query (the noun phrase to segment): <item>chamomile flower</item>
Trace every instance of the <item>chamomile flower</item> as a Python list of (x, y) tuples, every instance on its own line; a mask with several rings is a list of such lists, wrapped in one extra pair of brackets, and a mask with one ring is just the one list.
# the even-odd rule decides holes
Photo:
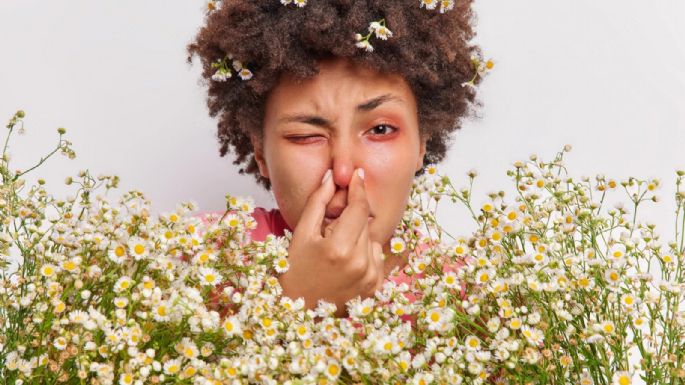
[(386, 27), (380, 23), (376, 22), (372, 22), (369, 28), (369, 31), (374, 32), (376, 37), (383, 40), (386, 40), (393, 35), (391, 31)]
[(475, 336), (471, 335), (466, 337), (464, 344), (468, 350), (475, 351), (475, 350), (479, 350), (481, 346), (480, 340)]
[(393, 237), (390, 242), (391, 252), (394, 254), (399, 254), (405, 251), (406, 249), (406, 244), (404, 240), (400, 237)]
[(126, 247), (122, 244), (116, 243), (108, 251), (108, 259), (116, 264), (120, 264), (124, 262), (127, 256)]
[(114, 286), (114, 290), (116, 293), (120, 293), (124, 291), (127, 291), (132, 286), (133, 282), (128, 276), (121, 276), (116, 282)]
[(284, 256), (283, 256), (276, 258), (274, 261), (274, 269), (279, 273), (284, 273), (288, 270), (289, 266), (288, 259)]
[(360, 40), (354, 45), (357, 47), (363, 49), (368, 52), (373, 52), (374, 48), (373, 47), (369, 42), (368, 40)]
[(620, 283), (621, 279), (621, 275), (617, 270), (613, 269), (609, 269), (605, 272), (604, 277), (608, 284), (614, 285)]
[(544, 335), (541, 330), (525, 325), (521, 327), (521, 334), (525, 337), (527, 342), (533, 346), (537, 346), (542, 343), (544, 339)]
[(40, 272), (43, 277), (50, 278), (54, 276), (57, 270), (55, 266), (50, 264), (46, 264), (41, 267)]
[(72, 273), (78, 272), (78, 268), (80, 263), (81, 263), (81, 258), (79, 257), (75, 257), (77, 258), (72, 258), (65, 260), (61, 262), (60, 267), (65, 271)]
[(61, 337), (56, 338), (53, 344), (54, 347), (59, 350), (63, 350), (65, 349), (67, 345), (67, 341), (65, 337), (59, 336)]
[(373, 312), (375, 302), (374, 298), (370, 297), (363, 300), (356, 298), (353, 303), (349, 310), (350, 312), (350, 316), (357, 317), (365, 317)]
[(164, 372), (165, 374), (170, 375), (175, 375), (180, 372), (181, 368), (181, 366), (180, 359), (171, 359), (167, 361), (166, 361), (163, 366)]
[(449, 272), (448, 272), (442, 277), (442, 281), (447, 288), (455, 288), (459, 286), (459, 281), (457, 276), (455, 272), (451, 271)]
[(621, 296), (621, 303), (626, 309), (632, 308), (637, 304), (638, 300), (638, 298), (634, 296), (634, 295), (630, 293), (627, 293)]
[(205, 286), (218, 284), (222, 280), (222, 276), (218, 272), (212, 268), (200, 267), (198, 270), (198, 276), (201, 285)]
[(243, 80), (248, 80), (252, 78), (253, 77), (253, 73), (248, 69), (246, 68), (242, 68), (238, 73), (239, 77)]
[(120, 375), (119, 384), (120, 385), (132, 385), (134, 382), (134, 377), (132, 374), (128, 373), (123, 373)]
[(600, 325), (600, 330), (605, 334), (613, 334), (615, 330), (615, 326), (613, 322), (608, 320), (603, 322)]
[(478, 284), (484, 284), (488, 282), (493, 279), (494, 279), (495, 275), (495, 271), (492, 269), (482, 269), (478, 271), (477, 271), (475, 279)]
[(238, 215), (232, 213), (230, 214), (226, 214), (228, 215), (224, 218), (223, 222), (231, 228), (237, 228), (240, 224), (240, 220), (238, 216)]
[(429, 10), (432, 10), (436, 8), (438, 4), (439, 0), (420, 0), (420, 8), (422, 8), (424, 7)]
[(625, 245), (618, 243), (612, 246), (609, 252), (608, 256), (609, 256), (611, 261), (616, 262), (622, 261), (625, 257), (626, 254), (626, 250)]
[(135, 260), (140, 260), (146, 258), (149, 254), (149, 245), (147, 241), (139, 237), (136, 236), (129, 238), (127, 244), (129, 249), (129, 253), (132, 255)]
[(152, 312), (153, 317), (156, 321), (161, 322), (168, 321), (170, 318), (170, 309), (168, 303), (165, 301), (163, 301), (154, 306)]
[(453, 9), (454, 5), (454, 0), (440, 0), (440, 13), (444, 13), (445, 12)]
[(194, 342), (187, 337), (184, 337), (181, 341), (176, 347), (177, 352), (178, 352), (185, 358), (191, 360), (199, 356), (199, 350)]
[(631, 385), (632, 383), (632, 377), (630, 373), (626, 371), (619, 371), (614, 374), (612, 378), (612, 384), (615, 385)]
[(235, 316), (230, 316), (225, 319), (222, 324), (222, 327), (227, 336), (231, 337), (236, 335), (240, 335), (242, 332), (242, 326), (240, 320)]

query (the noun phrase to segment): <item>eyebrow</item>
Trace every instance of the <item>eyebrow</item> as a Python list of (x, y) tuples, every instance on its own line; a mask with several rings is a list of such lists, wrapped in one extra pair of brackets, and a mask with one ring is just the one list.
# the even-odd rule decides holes
[[(293, 122), (302, 123), (318, 126), (331, 130), (333, 127), (333, 123), (325, 118), (316, 115), (306, 114), (295, 114), (291, 115), (287, 115), (279, 119), (279, 123), (289, 123)], [(395, 101), (400, 103), (404, 103), (403, 99), (397, 96), (390, 94), (386, 94), (370, 99), (356, 106), (356, 112), (367, 112), (372, 110), (384, 103), (391, 101)]]

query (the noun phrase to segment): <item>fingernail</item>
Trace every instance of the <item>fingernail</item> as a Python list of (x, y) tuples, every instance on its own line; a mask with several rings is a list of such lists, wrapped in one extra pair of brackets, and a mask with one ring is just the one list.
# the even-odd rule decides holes
[(357, 173), (362, 180), (364, 180), (365, 176), (364, 169), (362, 168), (358, 168), (357, 171)]
[(322, 185), (326, 183), (328, 179), (329, 179), (332, 172), (331, 169), (328, 169), (324, 175), (321, 183)]

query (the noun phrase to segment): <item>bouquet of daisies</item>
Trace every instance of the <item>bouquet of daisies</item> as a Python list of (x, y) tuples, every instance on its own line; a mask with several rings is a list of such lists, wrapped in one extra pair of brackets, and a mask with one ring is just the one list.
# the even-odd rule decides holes
[[(315, 309), (305, 309), (302, 299), (283, 297), (277, 276), (287, 270), (290, 234), (254, 242), (249, 235), (254, 226), (252, 199), (227, 195), (225, 214), (209, 216), (193, 215), (194, 203), (180, 203), (173, 212), (151, 216), (148, 201), (138, 190), (125, 193), (117, 203), (108, 202), (98, 191), (117, 188), (117, 176), (93, 176), (85, 170), (66, 182), (77, 187), (75, 195), (59, 200), (47, 192), (44, 180), (28, 187), (22, 177), (58, 151), (73, 158), (74, 153), (61, 128), (58, 146), (29, 171), (11, 171), (7, 152), (10, 135), (23, 127), (21, 110), (10, 120), (0, 167), (0, 384), (64, 383), (73, 384), (391, 384), (532, 383), (579, 384), (682, 383), (685, 379), (685, 338), (683, 233), (685, 192), (677, 191), (677, 240), (662, 246), (654, 226), (636, 223), (637, 205), (654, 197), (659, 181), (631, 179), (619, 183), (603, 177), (577, 182), (565, 173), (562, 150), (551, 163), (533, 157), (508, 171), (515, 183), (515, 201), (507, 204), (504, 192), (493, 194), (479, 208), (471, 205), (471, 192), (476, 173), (468, 173), (468, 187), (457, 189), (432, 166), (415, 181), (407, 209), (392, 241), (393, 251), (412, 250), (404, 273), (412, 278), (408, 284), (389, 281), (371, 298), (355, 298), (347, 303), (349, 317), (335, 318), (335, 305), (321, 301)], [(452, 236), (436, 223), (437, 204), (440, 200), (465, 204), (477, 226), (468, 236)], [(629, 193), (633, 213), (621, 205), (607, 210), (601, 206), (607, 193), (622, 187)], [(676, 183), (680, 186), (684, 173), (679, 171)]]

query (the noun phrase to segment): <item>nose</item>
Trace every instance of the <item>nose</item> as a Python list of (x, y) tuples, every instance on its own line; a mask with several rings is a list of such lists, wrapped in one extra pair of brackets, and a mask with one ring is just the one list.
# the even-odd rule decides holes
[(344, 139), (336, 138), (331, 141), (330, 158), (330, 166), (332, 169), (334, 183), (341, 189), (346, 189), (350, 183), (354, 172), (357, 168), (364, 167), (361, 160), (362, 152), (356, 146), (355, 139)]

